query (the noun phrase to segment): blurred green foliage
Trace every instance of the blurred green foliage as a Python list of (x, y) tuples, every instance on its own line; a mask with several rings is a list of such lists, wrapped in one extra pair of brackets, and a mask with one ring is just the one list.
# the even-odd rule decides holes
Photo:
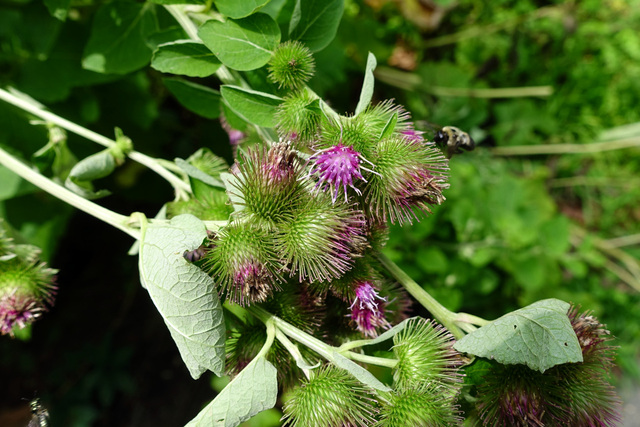
[[(475, 151), (451, 159), (451, 189), (445, 193), (447, 200), (432, 216), (411, 227), (393, 227), (386, 253), (450, 309), (493, 318), (539, 299), (556, 297), (592, 310), (610, 328), (620, 347), (618, 362), (626, 374), (639, 378), (640, 318), (637, 308), (640, 303), (639, 244), (609, 250), (607, 239), (640, 233), (639, 148), (594, 153), (511, 157), (491, 156), (492, 148), (527, 145), (582, 144), (640, 137), (640, 112), (637, 108), (640, 82), (637, 78), (640, 65), (640, 1), (559, 1), (543, 6), (533, 1), (507, 1), (487, 2), (462, 0), (438, 21), (437, 10), (409, 9), (418, 2), (351, 1), (339, 40), (347, 52), (358, 47), (360, 53), (352, 56), (363, 68), (362, 47), (375, 52), (379, 63), (397, 64), (400, 51), (411, 68), (401, 75), (378, 68), (378, 97), (396, 96), (419, 121), (457, 126), (468, 131), (480, 145)], [(448, 90), (460, 89), (515, 88), (509, 98), (446, 96)], [(554, 93), (544, 97), (519, 97), (518, 88), (550, 86)], [(366, 28), (376, 37), (356, 33)], [(436, 25), (432, 28), (418, 27), (426, 21)]]

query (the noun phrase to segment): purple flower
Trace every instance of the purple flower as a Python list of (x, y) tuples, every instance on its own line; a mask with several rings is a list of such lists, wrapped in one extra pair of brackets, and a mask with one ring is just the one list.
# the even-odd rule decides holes
[(423, 136), (421, 136), (425, 133), (421, 131), (417, 131), (414, 129), (408, 129), (406, 130), (399, 132), (406, 137), (405, 138), (409, 141), (419, 143), (423, 141)]
[(0, 333), (13, 335), (13, 330), (15, 326), (23, 328), (40, 316), (44, 308), (37, 300), (23, 295), (17, 295), (15, 292), (11, 294), (0, 297)]
[(347, 187), (352, 187), (358, 194), (362, 194), (354, 185), (354, 180), (359, 179), (366, 181), (362, 175), (361, 169), (373, 172), (361, 166), (363, 160), (368, 162), (362, 155), (350, 146), (345, 146), (340, 143), (327, 149), (318, 152), (310, 159), (316, 162), (310, 171), (310, 175), (317, 175), (319, 179), (316, 188), (322, 186), (325, 191), (328, 187), (333, 192), (332, 197), (333, 203), (337, 199), (339, 188), (342, 187), (345, 195), (345, 200), (347, 200)]
[(376, 328), (389, 328), (390, 326), (384, 315), (384, 311), (386, 299), (379, 296), (377, 291), (369, 281), (359, 282), (355, 291), (356, 296), (351, 306), (351, 319), (355, 322), (357, 329), (366, 336), (375, 337), (377, 334)]

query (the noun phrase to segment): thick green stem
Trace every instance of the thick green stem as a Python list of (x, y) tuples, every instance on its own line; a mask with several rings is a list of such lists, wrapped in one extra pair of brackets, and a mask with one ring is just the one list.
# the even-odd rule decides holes
[(378, 258), (385, 267), (396, 280), (422, 305), (443, 325), (453, 334), (456, 339), (460, 339), (466, 334), (456, 325), (455, 321), (457, 315), (444, 307), (427, 292), (414, 281), (401, 269), (384, 254), (380, 254)]
[[(39, 106), (25, 100), (0, 88), (0, 99), (5, 101), (48, 122), (52, 123), (80, 136), (104, 146), (110, 148), (116, 145), (116, 141), (112, 140), (45, 110)], [(181, 180), (172, 173), (167, 170), (154, 159), (144, 154), (134, 151), (132, 151), (127, 154), (129, 158), (143, 165), (152, 170), (169, 182), (175, 189), (179, 197), (182, 193), (191, 191), (189, 184)]]
[(137, 239), (140, 239), (140, 231), (131, 227), (129, 217), (118, 214), (79, 196), (62, 186), (45, 177), (0, 148), (0, 163), (7, 168), (28, 181), (63, 201), (105, 222)]

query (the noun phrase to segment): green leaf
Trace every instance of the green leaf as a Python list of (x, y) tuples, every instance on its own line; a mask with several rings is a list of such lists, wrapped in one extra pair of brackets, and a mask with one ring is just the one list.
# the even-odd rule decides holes
[(546, 299), (505, 315), (497, 319), (469, 334), (457, 342), (453, 347), (458, 351), (493, 360), (503, 364), (525, 364), (532, 369), (543, 372), (557, 364), (583, 362), (582, 352), (575, 333), (567, 316), (569, 304), (556, 299)]
[(0, 201), (6, 200), (25, 194), (38, 191), (39, 189), (10, 170), (1, 165), (0, 166), (0, 181), (3, 185), (0, 185)]
[(152, 52), (146, 43), (146, 37), (159, 30), (153, 4), (115, 1), (102, 6), (96, 12), (90, 37), (85, 48), (82, 62), (83, 68), (101, 73), (108, 73), (125, 74), (138, 69), (148, 64), (152, 56)]
[(191, 164), (185, 160), (180, 158), (176, 158), (175, 161), (176, 165), (186, 173), (190, 178), (194, 178), (207, 184), (211, 186), (216, 187), (225, 188), (224, 183), (217, 179), (204, 172)]
[(334, 364), (339, 367), (346, 370), (357, 379), (364, 384), (377, 390), (387, 392), (392, 390), (376, 378), (373, 374), (363, 367), (342, 355), (334, 351), (331, 356)]
[(150, 224), (143, 230), (139, 259), (139, 266), (142, 285), (147, 289), (153, 302), (163, 318), (192, 377), (196, 379), (207, 370), (213, 371), (217, 376), (224, 372), (225, 358), (225, 328), (222, 309), (213, 280), (198, 267), (186, 261), (183, 257), (184, 250), (192, 250), (200, 246), (207, 235), (204, 223), (192, 215), (178, 215), (167, 223), (159, 224)]
[(184, 75), (191, 77), (207, 77), (215, 73), (221, 64), (215, 56), (204, 44), (188, 40), (180, 40), (173, 42), (160, 45), (153, 55), (151, 66), (155, 69), (162, 72)]
[(95, 191), (91, 181), (105, 177), (112, 173), (116, 165), (115, 159), (108, 149), (87, 157), (73, 166), (65, 182), (66, 187), (85, 198), (90, 199), (95, 199), (107, 196), (111, 193), (106, 190)]
[(277, 110), (278, 105), (283, 101), (282, 98), (266, 93), (242, 88), (235, 86), (225, 85), (220, 88), (223, 99), (229, 107), (233, 111), (244, 120), (253, 124), (264, 127), (274, 127), (275, 123), (274, 116)]
[(210, 403), (192, 420), (185, 426), (189, 427), (236, 426), (263, 411), (274, 407), (277, 399), (277, 369), (263, 357), (255, 359), (250, 363), (222, 390), (214, 400)]
[(220, 13), (234, 19), (247, 17), (252, 14), (266, 4), (271, 0), (244, 0), (240, 1), (236, 0), (214, 0), (214, 3)]
[(220, 93), (208, 87), (180, 79), (166, 78), (162, 80), (167, 88), (185, 108), (199, 115), (209, 119), (213, 119), (219, 117), (220, 113)]
[(369, 52), (365, 71), (365, 75), (363, 85), (361, 92), (359, 101), (356, 108), (355, 113), (356, 115), (365, 110), (368, 106), (371, 101), (373, 95), (374, 87), (374, 77), (373, 72), (377, 66), (377, 62), (375, 56), (370, 52)]
[(310, 50), (315, 52), (324, 49), (334, 38), (341, 20), (344, 7), (344, 0), (297, 0), (295, 6), (290, 23), (289, 30), (289, 38), (303, 42)]
[(275, 21), (269, 15), (258, 13), (238, 20), (228, 19), (225, 23), (215, 20), (210, 20), (204, 23), (198, 30), (198, 34), (204, 43), (218, 58), (223, 64), (235, 70), (246, 71), (262, 67), (270, 60), (272, 52), (277, 46), (280, 40), (280, 30)]
[(44, 0), (44, 3), (47, 8), (52, 16), (61, 21), (65, 21), (67, 17), (70, 3), (70, 0)]

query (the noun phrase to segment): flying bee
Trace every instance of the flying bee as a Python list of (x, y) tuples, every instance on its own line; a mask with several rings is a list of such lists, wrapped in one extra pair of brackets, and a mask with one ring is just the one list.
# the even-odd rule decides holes
[(439, 145), (444, 152), (448, 160), (455, 154), (462, 153), (461, 149), (468, 151), (472, 151), (475, 147), (475, 141), (471, 138), (469, 134), (456, 127), (450, 126), (445, 126), (436, 133), (433, 139), (435, 143)]
[(32, 415), (27, 427), (49, 427), (49, 413), (47, 409), (43, 406), (38, 398), (34, 398), (30, 403), (30, 408)]

